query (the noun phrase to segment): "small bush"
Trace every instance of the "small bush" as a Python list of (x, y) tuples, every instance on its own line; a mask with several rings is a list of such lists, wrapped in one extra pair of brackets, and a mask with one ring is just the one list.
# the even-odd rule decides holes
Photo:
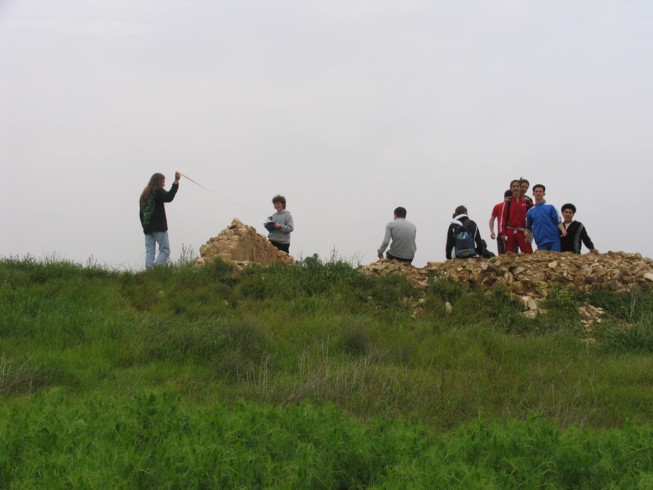
[(599, 330), (597, 333), (601, 346), (608, 351), (614, 351), (624, 353), (628, 352), (653, 354), (653, 323), (650, 321), (641, 321), (634, 324), (610, 324)]
[(248, 378), (255, 375), (260, 366), (268, 363), (272, 352), (271, 344), (260, 328), (249, 323), (240, 322), (230, 324), (222, 333), (218, 341), (221, 345), (221, 351), (214, 361), (219, 372), (232, 382)]
[(463, 284), (446, 279), (440, 279), (430, 283), (427, 292), (427, 297), (434, 297), (446, 302), (452, 303), (470, 291)]
[(346, 326), (343, 330), (341, 339), (344, 352), (351, 355), (358, 356), (365, 355), (369, 353), (371, 349), (373, 341), (372, 336), (372, 329), (367, 325), (359, 323), (354, 323)]
[(554, 288), (549, 293), (542, 305), (544, 308), (564, 314), (578, 314), (578, 310), (579, 302), (572, 291), (567, 289)]
[(588, 302), (603, 309), (612, 316), (620, 320), (633, 323), (645, 319), (651, 319), (653, 316), (653, 294), (647, 291), (643, 291), (639, 289), (634, 289), (626, 294), (607, 291), (593, 291), (588, 296)]

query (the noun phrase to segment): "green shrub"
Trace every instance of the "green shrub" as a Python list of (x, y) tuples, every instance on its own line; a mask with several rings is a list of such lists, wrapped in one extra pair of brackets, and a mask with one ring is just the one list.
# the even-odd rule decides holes
[(633, 289), (627, 294), (608, 291), (593, 291), (588, 296), (588, 302), (596, 306), (603, 308), (606, 313), (620, 321), (630, 323), (653, 322), (653, 292), (639, 289)]
[(375, 340), (375, 329), (370, 325), (360, 321), (356, 321), (345, 326), (342, 332), (341, 337), (342, 347), (345, 353), (350, 355), (359, 356), (369, 354), (372, 350)]
[(468, 289), (463, 285), (448, 279), (439, 279), (430, 283), (427, 292), (427, 297), (431, 297), (439, 299), (443, 301), (452, 303), (467, 293)]
[(653, 353), (653, 322), (649, 321), (640, 321), (634, 324), (614, 323), (607, 325), (596, 333), (601, 346), (608, 351), (624, 352), (631, 352), (647, 354)]
[(229, 324), (223, 332), (219, 341), (222, 346), (221, 354), (214, 360), (218, 373), (231, 381), (250, 378), (256, 375), (257, 371), (264, 366), (268, 366), (273, 352), (270, 342), (261, 329), (248, 323), (241, 323)]

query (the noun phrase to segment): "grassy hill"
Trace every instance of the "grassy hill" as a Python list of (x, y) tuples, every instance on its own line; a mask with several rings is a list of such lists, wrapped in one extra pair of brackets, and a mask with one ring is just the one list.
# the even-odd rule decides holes
[[(475, 488), (548, 486), (555, 488), (653, 485), (653, 325), (653, 295), (649, 290), (622, 294), (596, 292), (583, 296), (564, 290), (554, 291), (546, 301), (547, 315), (529, 319), (505, 291), (484, 292), (441, 280), (424, 291), (415, 290), (404, 276), (374, 277), (361, 274), (344, 261), (310, 258), (295, 266), (250, 267), (239, 273), (221, 261), (204, 267), (181, 266), (136, 273), (115, 272), (63, 262), (43, 263), (28, 259), (4, 259), (0, 265), (0, 435), (7, 445), (0, 449), (0, 487), (250, 488), (255, 487), (300, 488)], [(578, 306), (588, 301), (606, 310), (601, 326), (590, 333), (582, 326)]]

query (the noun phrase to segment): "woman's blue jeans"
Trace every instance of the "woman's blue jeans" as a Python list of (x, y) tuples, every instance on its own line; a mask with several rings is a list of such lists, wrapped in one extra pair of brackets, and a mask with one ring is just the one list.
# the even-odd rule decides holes
[[(145, 266), (147, 270), (154, 265), (159, 265), (164, 264), (167, 262), (170, 255), (170, 248), (167, 230), (162, 232), (156, 232), (145, 234), (146, 259)], [(156, 248), (157, 243), (159, 248), (159, 253), (155, 260)]]

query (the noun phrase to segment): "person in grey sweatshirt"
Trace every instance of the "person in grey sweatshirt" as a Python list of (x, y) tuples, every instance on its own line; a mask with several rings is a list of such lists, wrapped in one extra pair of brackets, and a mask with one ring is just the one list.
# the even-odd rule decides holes
[(412, 263), (416, 250), (416, 226), (411, 222), (406, 220), (407, 210), (403, 207), (397, 207), (394, 211), (394, 220), (390, 222), (386, 225), (384, 239), (378, 251), (378, 258), (383, 260), (383, 254), (390, 243), (390, 247), (385, 257), (390, 260), (395, 260), (408, 263)]
[(293, 218), (290, 212), (286, 210), (286, 200), (284, 196), (280, 195), (275, 195), (272, 200), (273, 205), (276, 211), (273, 215), (268, 218), (272, 223), (271, 227), (272, 231), (269, 232), (268, 237), (269, 241), (278, 249), (289, 254), (290, 240), (290, 235), (294, 228)]

